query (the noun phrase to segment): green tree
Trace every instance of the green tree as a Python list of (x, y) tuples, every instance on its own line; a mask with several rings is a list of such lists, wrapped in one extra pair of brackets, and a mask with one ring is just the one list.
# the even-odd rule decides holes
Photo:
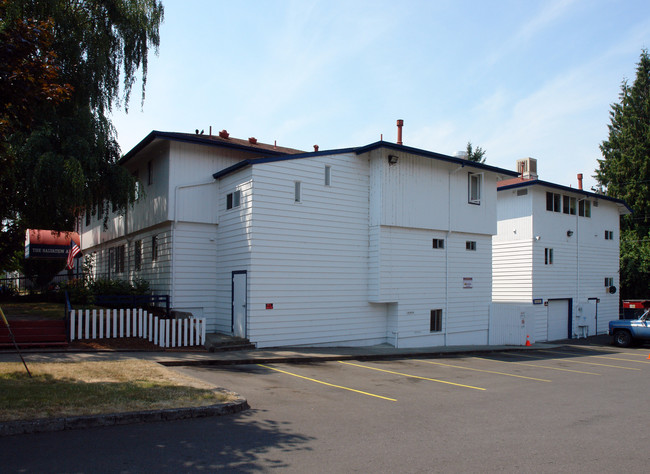
[[(156, 53), (159, 45), (159, 28), (163, 18), (163, 6), (159, 0), (3, 0), (1, 7), (0, 32), (16, 30), (20, 25), (47, 25), (52, 37), (38, 43), (39, 36), (34, 37), (37, 48), (17, 62), (16, 72), (22, 72), (40, 59), (55, 73), (47, 85), (39, 89), (30, 103), (26, 114), (2, 116), (6, 123), (1, 138), (4, 148), (0, 184), (4, 192), (0, 205), (3, 232), (0, 238), (0, 268), (23, 246), (25, 228), (45, 228), (57, 230), (72, 230), (76, 219), (87, 209), (122, 212), (135, 200), (135, 180), (119, 165), (120, 151), (109, 115), (115, 106), (127, 109), (133, 85), (138, 77), (142, 78), (142, 101), (144, 101), (147, 75), (148, 51), (153, 47)], [(16, 74), (0, 75), (3, 106), (15, 103), (21, 92), (12, 79)]]
[(647, 50), (643, 50), (636, 68), (636, 78), (631, 86), (626, 79), (622, 82), (619, 102), (612, 105), (610, 113), (609, 137), (599, 146), (604, 159), (599, 159), (595, 177), (609, 196), (624, 200), (633, 209), (633, 214), (623, 217), (621, 221), (621, 295), (625, 298), (650, 298), (650, 58)]
[(468, 141), (466, 149), (467, 160), (473, 162), (484, 163), (486, 159), (485, 156), (485, 151), (480, 147), (476, 147), (474, 150), (470, 141)]

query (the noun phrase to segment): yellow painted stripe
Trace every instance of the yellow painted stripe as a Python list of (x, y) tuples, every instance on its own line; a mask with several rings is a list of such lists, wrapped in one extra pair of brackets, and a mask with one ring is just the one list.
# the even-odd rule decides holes
[[(613, 365), (603, 364), (592, 362), (578, 361), (571, 359), (564, 358), (560, 359), (556, 358), (552, 360), (559, 361), (569, 362), (573, 363), (590, 365), (601, 366), (605, 367), (618, 368), (626, 370), (631, 370), (640, 371), (641, 369)], [(546, 360), (545, 358), (539, 357), (529, 356), (531, 355), (517, 354), (521, 356), (541, 360), (539, 359)], [(544, 350), (540, 350), (540, 352), (549, 352)]]
[(481, 372), (501, 375), (532, 380), (536, 381), (545, 382), (551, 382), (551, 380), (537, 378), (501, 372), (488, 370), (473, 368), (456, 365), (448, 364), (437, 362), (425, 360), (418, 360), (421, 362), (448, 367), (456, 368)]
[(487, 389), (484, 388), (476, 387), (447, 381), (408, 374), (367, 366), (348, 362), (343, 361), (339, 361), (340, 363), (353, 366), (359, 367), (382, 372), (403, 376), (413, 378), (431, 381), (446, 384), (451, 385), (483, 391)]
[[(627, 362), (646, 363), (650, 363), (650, 360), (626, 359), (615, 357), (599, 355), (595, 355), (584, 353), (586, 354), (578, 354), (579, 356), (584, 357), (589, 357), (600, 358), (619, 361)], [(545, 352), (550, 352), (554, 353), (572, 355), (576, 355), (576, 353), (565, 352), (559, 351), (546, 350)]]
[(307, 377), (286, 371), (272, 367), (261, 364), (257, 364), (258, 366), (303, 379), (318, 383), (329, 386), (358, 393), (365, 395), (382, 399), (395, 402), (398, 400), (390, 398), (366, 392), (338, 385), (333, 384), (315, 379)]
[(491, 361), (499, 363), (515, 364), (533, 367), (551, 370), (563, 371), (568, 372), (581, 374), (594, 375), (602, 375), (600, 374), (591, 372), (581, 371), (571, 369), (552, 367), (534, 364), (522, 362), (514, 361), (503, 361), (486, 358), (478, 357), (472, 357), (477, 359)]

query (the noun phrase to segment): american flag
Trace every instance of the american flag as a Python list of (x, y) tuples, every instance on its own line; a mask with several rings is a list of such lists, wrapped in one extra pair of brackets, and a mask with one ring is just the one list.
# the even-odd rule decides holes
[(67, 259), (67, 263), (66, 268), (69, 269), (73, 269), (74, 265), (74, 257), (81, 253), (81, 250), (79, 246), (71, 238), (71, 241), (69, 253)]

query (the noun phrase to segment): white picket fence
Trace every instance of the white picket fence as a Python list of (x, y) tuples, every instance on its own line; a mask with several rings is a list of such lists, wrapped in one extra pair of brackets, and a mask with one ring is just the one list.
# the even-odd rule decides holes
[(201, 345), (205, 344), (206, 324), (205, 318), (193, 318), (172, 320), (160, 318), (140, 309), (70, 310), (70, 341), (78, 339), (95, 339), (137, 337), (147, 340), (163, 348)]

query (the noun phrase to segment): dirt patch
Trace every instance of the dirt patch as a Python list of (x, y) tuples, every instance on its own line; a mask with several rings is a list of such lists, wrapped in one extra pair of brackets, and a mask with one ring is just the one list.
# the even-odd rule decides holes
[(132, 337), (130, 338), (100, 339), (94, 340), (76, 340), (71, 342), (68, 347), (68, 350), (91, 350), (99, 351), (103, 350), (128, 351), (174, 352), (207, 352), (206, 348), (202, 346), (198, 346), (171, 348), (162, 348), (145, 339)]

